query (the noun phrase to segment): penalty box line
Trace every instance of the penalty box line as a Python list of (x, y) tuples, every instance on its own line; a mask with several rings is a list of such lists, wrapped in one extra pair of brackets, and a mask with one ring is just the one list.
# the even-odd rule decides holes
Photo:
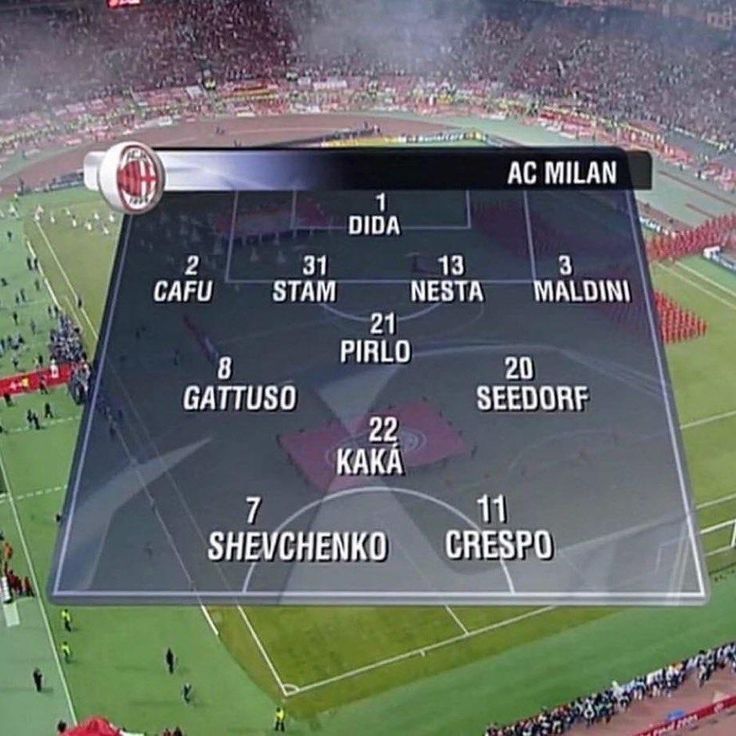
[(245, 612), (242, 606), (237, 606), (237, 609), (248, 630), (250, 635), (261, 655), (270, 673), (284, 697), (288, 697), (299, 692), (299, 688), (291, 683), (286, 683), (281, 676), (266, 648), (252, 623)]
[(291, 686), (295, 689), (289, 692), (286, 697), (305, 693), (323, 687), (416, 657), (424, 657), (429, 653), (444, 647), (464, 641), (479, 635), (507, 627), (523, 621), (555, 610), (556, 606), (546, 606), (523, 614), (475, 629), (471, 629), (464, 633), (444, 639), (359, 667), (322, 680), (316, 681), (300, 686)]

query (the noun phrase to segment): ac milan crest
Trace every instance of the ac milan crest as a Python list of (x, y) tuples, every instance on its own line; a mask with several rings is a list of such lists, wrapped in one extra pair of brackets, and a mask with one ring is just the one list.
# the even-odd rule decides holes
[(129, 214), (140, 214), (150, 211), (159, 201), (164, 191), (165, 173), (161, 160), (151, 148), (144, 144), (136, 142), (127, 142), (114, 145), (105, 153), (98, 172), (98, 180), (101, 193), (114, 209)]

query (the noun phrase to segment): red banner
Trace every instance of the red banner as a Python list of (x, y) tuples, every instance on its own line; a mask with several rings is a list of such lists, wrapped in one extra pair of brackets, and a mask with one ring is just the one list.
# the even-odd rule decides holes
[(37, 371), (20, 374), (0, 379), (0, 395), (11, 394), (31, 393), (39, 390), (42, 382), (49, 388), (55, 387), (67, 383), (71, 377), (72, 367), (69, 363), (64, 365), (45, 368)]
[(683, 716), (661, 724), (648, 728), (647, 730), (638, 732), (635, 736), (665, 736), (683, 729), (689, 728), (703, 720), (713, 716), (723, 711), (736, 707), (736, 695), (734, 695), (716, 702)]

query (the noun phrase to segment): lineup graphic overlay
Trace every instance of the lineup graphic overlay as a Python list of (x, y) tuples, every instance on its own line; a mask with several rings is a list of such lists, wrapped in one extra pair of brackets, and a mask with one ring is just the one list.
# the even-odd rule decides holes
[(50, 588), (55, 600), (80, 602), (419, 603), (681, 604), (705, 602), (708, 592), (665, 358), (658, 329), (632, 188), (652, 180), (641, 161), (613, 149), (546, 150), (428, 153), (281, 150), (161, 152), (167, 190), (151, 212), (125, 216), (93, 379), (72, 471)]

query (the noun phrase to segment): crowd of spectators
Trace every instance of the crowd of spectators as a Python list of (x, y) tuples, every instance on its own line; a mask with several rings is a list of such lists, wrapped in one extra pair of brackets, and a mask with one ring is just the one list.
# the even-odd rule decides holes
[(693, 657), (674, 663), (623, 684), (613, 683), (609, 688), (552, 709), (546, 710), (534, 717), (522, 720), (512, 725), (500, 726), (492, 724), (485, 730), (485, 736), (553, 736), (566, 733), (577, 726), (583, 725), (589, 727), (597, 723), (608, 722), (618, 714), (626, 711), (635, 701), (672, 695), (687, 680), (695, 677), (702, 688), (719, 669), (730, 668), (736, 675), (736, 641), (715, 648), (701, 651)]
[(613, 9), (605, 13), (586, 7), (561, 8), (551, 4), (488, 1), (481, 12), (454, 12), (452, 23), (439, 16), (412, 25), (410, 18), (376, 16), (370, 33), (370, 15), (351, 25), (361, 31), (345, 35), (354, 4), (343, 4), (342, 17), (336, 17), (336, 3), (321, 5), (319, 0), (262, 0), (246, 3), (235, 0), (155, 0), (142, 7), (113, 13), (104, 9), (104, 3), (74, 3), (43, 10), (35, 6), (4, 12), (0, 26), (0, 115), (124, 93), (134, 89), (150, 89), (257, 78), (351, 76), (416, 75), (439, 80), (480, 80), (545, 101), (572, 100), (580, 109), (612, 119), (647, 120), (722, 141), (736, 141), (736, 47), (732, 33), (712, 30), (695, 21)]

